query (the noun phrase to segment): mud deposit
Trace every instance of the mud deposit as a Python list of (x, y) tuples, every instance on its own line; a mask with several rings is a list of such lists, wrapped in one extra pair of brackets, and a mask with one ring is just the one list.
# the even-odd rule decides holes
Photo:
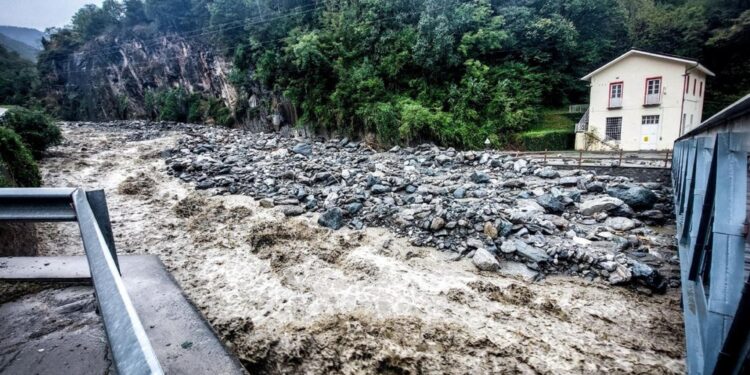
[[(119, 252), (158, 254), (188, 295), (251, 373), (389, 373), (394, 374), (467, 373), (636, 373), (684, 373), (683, 333), (678, 291), (671, 288), (666, 295), (643, 296), (625, 288), (591, 283), (579, 278), (551, 277), (535, 284), (506, 274), (478, 272), (469, 260), (449, 261), (450, 254), (426, 247), (416, 248), (384, 229), (330, 231), (317, 225), (315, 215), (286, 218), (282, 212), (260, 207), (253, 199), (243, 196), (211, 196), (168, 176), (160, 152), (174, 145), (179, 135), (168, 132), (149, 138), (128, 131), (97, 130), (91, 127), (63, 126), (66, 141), (42, 165), (46, 186), (104, 187), (107, 196)], [(41, 230), (40, 254), (82, 254), (76, 226), (70, 225), (45, 225)]]

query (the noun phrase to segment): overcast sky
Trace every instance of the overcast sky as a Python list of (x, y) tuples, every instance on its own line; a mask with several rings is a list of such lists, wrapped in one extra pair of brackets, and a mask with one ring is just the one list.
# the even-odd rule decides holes
[(103, 0), (0, 0), (0, 25), (5, 25), (27, 27), (35, 28), (43, 32), (47, 27), (60, 27), (69, 23), (71, 18), (75, 12), (85, 4), (95, 4), (100, 5)]

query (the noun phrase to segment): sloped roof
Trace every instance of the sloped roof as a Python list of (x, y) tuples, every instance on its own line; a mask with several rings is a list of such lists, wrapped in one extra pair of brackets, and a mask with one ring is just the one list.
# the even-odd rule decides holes
[(709, 76), (715, 76), (715, 74), (697, 61), (692, 59), (670, 55), (660, 54), (633, 49), (620, 56), (597, 69), (580, 79), (583, 80), (589, 81), (592, 76), (630, 56), (636, 55), (652, 57), (685, 64), (688, 65), (692, 65), (694, 68), (703, 72)]

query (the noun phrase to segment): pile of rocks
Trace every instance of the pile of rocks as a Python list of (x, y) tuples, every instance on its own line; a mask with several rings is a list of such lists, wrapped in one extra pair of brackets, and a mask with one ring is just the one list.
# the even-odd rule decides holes
[(243, 194), (255, 197), (263, 207), (274, 207), (288, 216), (318, 213), (318, 223), (324, 227), (361, 229), (367, 226), (387, 227), (418, 245), (427, 245), (455, 253), (453, 259), (471, 258), (479, 270), (496, 271), (506, 261), (521, 262), (540, 276), (551, 273), (574, 275), (615, 284), (646, 286), (648, 290), (663, 291), (668, 285), (679, 286), (679, 274), (673, 235), (663, 227), (672, 221), (671, 188), (659, 183), (638, 184), (625, 177), (602, 175), (583, 170), (558, 170), (535, 161), (493, 152), (459, 151), (427, 144), (414, 147), (395, 147), (386, 152), (377, 152), (363, 143), (342, 139), (307, 141), (271, 134), (258, 134), (235, 130), (195, 125), (129, 121), (112, 123), (77, 123), (69, 126), (94, 126), (123, 132), (127, 141), (146, 140), (174, 130), (182, 135), (176, 148), (163, 152), (169, 173), (202, 189), (208, 189), (216, 194)]
[(649, 226), (660, 226), (671, 218), (670, 188), (658, 183), (636, 184), (624, 177), (600, 175), (581, 170), (562, 171), (533, 161), (492, 152), (459, 151), (427, 144), (405, 148), (395, 147), (386, 152), (377, 152), (365, 144), (344, 138), (325, 141), (301, 141), (272, 134), (252, 134), (235, 130), (206, 127), (186, 130), (177, 148), (167, 153), (166, 161), (171, 174), (195, 184), (197, 189), (210, 189), (218, 194), (245, 194), (257, 198), (264, 207), (275, 207), (289, 217), (318, 211), (320, 225), (335, 229), (347, 226), (356, 230), (371, 226), (387, 227), (408, 238), (416, 245), (428, 245), (455, 253), (455, 258), (469, 257), (482, 270), (496, 270), (503, 259), (524, 262), (529, 268), (542, 273), (564, 273), (605, 280), (613, 284), (636, 282), (662, 292), (668, 284), (678, 285), (678, 275), (674, 272), (676, 260), (672, 238)]

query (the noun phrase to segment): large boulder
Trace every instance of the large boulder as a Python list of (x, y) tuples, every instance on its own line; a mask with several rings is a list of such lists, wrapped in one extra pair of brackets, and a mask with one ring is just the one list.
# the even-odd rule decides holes
[(532, 246), (526, 244), (521, 241), (515, 241), (516, 253), (530, 262), (537, 263), (541, 263), (549, 261), (549, 255), (543, 250), (536, 247)]
[(494, 255), (484, 248), (480, 248), (476, 250), (472, 259), (472, 263), (480, 270), (485, 271), (495, 271), (500, 268), (500, 264), (497, 260)]
[(608, 217), (605, 222), (605, 226), (609, 227), (617, 231), (627, 231), (634, 228), (636, 225), (634, 221), (628, 218), (624, 217)]
[(632, 185), (616, 185), (607, 189), (607, 193), (611, 196), (620, 199), (634, 209), (638, 210), (651, 209), (657, 200), (657, 196), (650, 190), (640, 186)]
[(537, 177), (549, 179), (556, 178), (560, 176), (559, 172), (550, 166), (547, 166), (540, 169), (537, 169), (534, 173), (534, 175), (539, 176)]
[(310, 156), (312, 153), (312, 147), (310, 144), (306, 143), (298, 143), (292, 148), (292, 152), (306, 156)]
[(582, 215), (589, 216), (599, 212), (604, 212), (616, 209), (624, 204), (623, 200), (613, 197), (602, 197), (594, 199), (585, 201), (580, 204), (579, 210)]
[(510, 221), (514, 223), (525, 223), (530, 222), (533, 218), (537, 216), (545, 213), (545, 209), (536, 202), (536, 201), (529, 199), (520, 199), (516, 201), (516, 207), (510, 210)]
[(536, 202), (545, 209), (547, 213), (556, 214), (560, 214), (564, 212), (565, 206), (564, 197), (561, 195), (556, 196), (552, 194), (547, 193), (540, 196), (536, 199)]
[(340, 229), (343, 225), (343, 210), (337, 207), (335, 207), (328, 210), (319, 216), (318, 221), (317, 221), (319, 225), (336, 230)]
[(479, 184), (483, 184), (491, 182), (490, 181), (490, 176), (484, 172), (480, 172), (474, 171), (470, 177), (472, 182)]

